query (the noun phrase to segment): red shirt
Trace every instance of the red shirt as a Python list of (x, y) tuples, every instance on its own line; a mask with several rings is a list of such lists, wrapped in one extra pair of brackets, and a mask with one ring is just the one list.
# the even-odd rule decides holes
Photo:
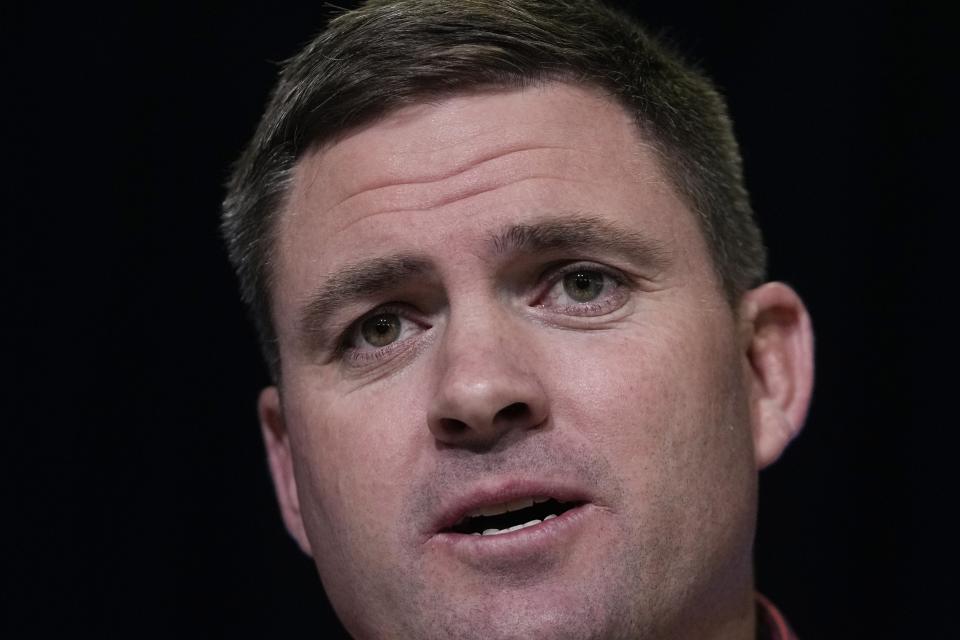
[(757, 612), (757, 640), (798, 640), (781, 613), (770, 601), (760, 594), (756, 592)]

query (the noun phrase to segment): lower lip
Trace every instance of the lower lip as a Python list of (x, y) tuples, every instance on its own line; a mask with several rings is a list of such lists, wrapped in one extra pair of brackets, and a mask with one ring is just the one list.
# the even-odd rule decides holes
[(569, 510), (556, 517), (522, 529), (493, 535), (479, 535), (444, 532), (433, 535), (431, 543), (448, 549), (457, 556), (472, 562), (490, 560), (519, 559), (523, 557), (552, 551), (572, 540), (587, 523), (596, 511), (592, 504), (587, 503)]

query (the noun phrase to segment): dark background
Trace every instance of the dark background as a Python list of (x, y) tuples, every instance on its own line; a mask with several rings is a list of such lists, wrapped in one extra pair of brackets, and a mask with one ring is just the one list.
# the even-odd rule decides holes
[[(254, 129), (279, 61), (293, 54), (321, 25), (329, 10), (319, 3), (234, 8), (58, 7), (38, 3), (0, 8), (2, 92), (3, 351), (7, 374), (4, 386), (2, 528), (11, 539), (0, 553), (0, 636), (15, 638), (67, 633), (108, 637), (278, 637), (287, 632), (334, 636), (336, 627), (310, 561), (287, 538), (273, 500), (255, 415), (255, 395), (267, 379), (218, 236), (218, 211), (228, 166)], [(635, 12), (708, 70), (728, 97), (745, 158), (748, 183), (770, 248), (772, 277), (792, 283), (809, 303), (817, 334), (818, 380), (807, 429), (775, 467), (763, 473), (757, 552), (757, 587), (780, 605), (803, 638), (946, 637), (954, 593), (947, 526), (957, 501), (952, 469), (958, 420), (946, 406), (957, 377), (949, 357), (955, 290), (946, 273), (954, 239), (944, 226), (953, 206), (956, 161), (947, 138), (948, 99), (955, 97), (956, 59), (947, 56), (951, 21), (932, 11), (889, 3), (762, 3), (654, 2)]]

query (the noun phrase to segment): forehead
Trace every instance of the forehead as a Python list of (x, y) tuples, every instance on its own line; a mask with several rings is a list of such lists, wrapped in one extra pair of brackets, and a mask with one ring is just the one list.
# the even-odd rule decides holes
[[(638, 147), (644, 144), (630, 116), (619, 105), (593, 89), (562, 84), (523, 90), (491, 91), (462, 95), (403, 108), (306, 156), (296, 166), (294, 204), (288, 211), (294, 215), (304, 208), (295, 206), (309, 200), (310, 207), (329, 209), (347, 204), (352, 197), (367, 195), (381, 187), (430, 183), (436, 188), (445, 179), (505, 154), (537, 149), (571, 149), (594, 154), (595, 167), (619, 178), (636, 176), (634, 161), (644, 161)], [(398, 191), (390, 204), (403, 209), (403, 190)], [(447, 193), (437, 193), (437, 201), (441, 201)]]
[(518, 90), (480, 92), (407, 107), (308, 154), (298, 163), (287, 205), (278, 222), (278, 296), (300, 291), (346, 262), (390, 251), (427, 252), (456, 247), (467, 249), (471, 239), (488, 238), (490, 231), (535, 218), (570, 215), (605, 217), (664, 237), (699, 233), (692, 216), (665, 177), (652, 146), (643, 139), (631, 116), (617, 102), (590, 88), (558, 83)]

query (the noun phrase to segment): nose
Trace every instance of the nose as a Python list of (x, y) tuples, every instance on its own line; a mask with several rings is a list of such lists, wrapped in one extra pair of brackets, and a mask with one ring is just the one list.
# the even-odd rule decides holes
[(548, 418), (548, 402), (539, 373), (539, 362), (535, 351), (508, 319), (489, 317), (456, 326), (452, 317), (441, 345), (439, 374), (427, 417), (429, 428), (436, 440), (446, 445), (478, 451), (492, 449), (509, 434), (519, 435), (523, 432), (541, 427)]

